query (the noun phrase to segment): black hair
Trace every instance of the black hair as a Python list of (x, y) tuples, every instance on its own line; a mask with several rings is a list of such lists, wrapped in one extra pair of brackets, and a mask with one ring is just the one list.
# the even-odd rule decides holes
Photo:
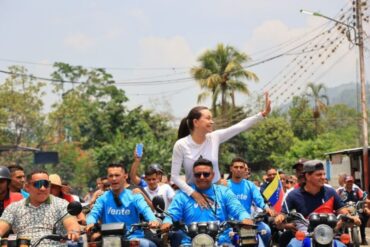
[(157, 171), (154, 169), (150, 168), (146, 170), (145, 173), (145, 177), (150, 176), (154, 174), (157, 174)]
[(239, 162), (246, 164), (247, 164), (247, 161), (240, 157), (234, 157), (236, 158), (232, 159), (230, 166), (231, 167), (234, 163)]
[(123, 173), (127, 173), (127, 171), (126, 167), (123, 162), (120, 162), (116, 163), (110, 163), (107, 168), (107, 169), (116, 167), (121, 168), (123, 168), (121, 169), (125, 172)]
[(213, 165), (211, 161), (207, 159), (204, 159), (201, 155), (198, 160), (197, 159), (193, 165), (193, 169), (198, 166), (204, 165), (202, 166), (208, 166), (212, 168), (213, 170)]
[(49, 175), (47, 171), (40, 169), (36, 169), (38, 170), (35, 170), (28, 174), (26, 178), (27, 179), (27, 183), (28, 182), (32, 181), (32, 176), (35, 174), (44, 174)]
[(7, 166), (11, 174), (15, 172), (16, 171), (21, 170), (19, 171), (24, 171), (23, 167), (22, 167), (18, 165), (10, 165), (8, 166)]
[(265, 172), (267, 173), (269, 170), (273, 169), (277, 171), (277, 168), (276, 168), (272, 166), (268, 166), (270, 167), (266, 168)]
[(204, 110), (208, 109), (207, 107), (203, 106), (198, 106), (193, 108), (192, 108), (186, 117), (182, 119), (178, 130), (178, 139), (180, 139), (190, 134), (190, 131), (194, 129), (193, 119), (198, 119), (202, 116), (201, 111)]

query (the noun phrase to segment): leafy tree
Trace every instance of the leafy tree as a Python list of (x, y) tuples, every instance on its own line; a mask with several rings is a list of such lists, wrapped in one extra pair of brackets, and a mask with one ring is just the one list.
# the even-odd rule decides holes
[(37, 134), (43, 133), (42, 129), (44, 125), (44, 116), (42, 112), (43, 103), (41, 99), (43, 94), (42, 89), (44, 84), (40, 82), (36, 82), (34, 78), (27, 75), (27, 70), (23, 67), (17, 66), (13, 66), (9, 68), (11, 74), (0, 87), (0, 112), (1, 116), (0, 125), (1, 126), (0, 133), (3, 143), (6, 143), (14, 145), (29, 145), (34, 144), (38, 145), (41, 140), (41, 136)]
[[(130, 111), (123, 105), (127, 100), (124, 91), (117, 88), (114, 83), (112, 76), (101, 69), (87, 69), (62, 63), (55, 63), (56, 70), (53, 74), (54, 79), (66, 82), (75, 82), (73, 88), (68, 91), (64, 91), (61, 102), (55, 106), (55, 110), (51, 115), (53, 126), (57, 126), (60, 135), (59, 142), (71, 142), (78, 148), (89, 153), (97, 166), (96, 174), (105, 175), (108, 163), (122, 161), (128, 166), (133, 162), (134, 147), (138, 143), (144, 143), (144, 153), (143, 162), (144, 166), (155, 162), (164, 165), (168, 170), (171, 156), (171, 151), (174, 141), (175, 134), (168, 124), (168, 117), (143, 110), (139, 107)], [(63, 87), (59, 86), (56, 90), (62, 91)], [(90, 176), (90, 180), (95, 178)]]
[[(55, 63), (56, 70), (52, 75), (55, 79), (63, 82), (63, 84), (67, 81), (72, 82), (77, 85), (68, 91), (63, 93), (62, 102), (54, 106), (55, 110), (51, 115), (51, 121), (58, 131), (60, 136), (59, 141), (63, 139), (77, 141), (81, 143), (85, 149), (107, 142), (113, 138), (114, 134), (117, 130), (122, 131), (124, 113), (126, 109), (123, 104), (128, 100), (123, 90), (119, 89), (115, 86), (111, 75), (107, 73), (104, 69), (86, 69), (79, 66), (72, 66), (62, 63)], [(69, 137), (64, 136), (67, 129), (69, 132)], [(55, 89), (60, 91), (62, 87), (56, 87)]]
[(288, 128), (289, 124), (283, 117), (273, 117), (271, 116), (258, 124), (252, 129), (242, 133), (229, 141), (226, 146), (222, 147), (224, 153), (224, 148), (227, 148), (228, 153), (224, 156), (229, 160), (224, 160), (221, 158), (220, 164), (228, 164), (231, 160), (230, 158), (234, 156), (240, 156), (245, 158), (252, 164), (263, 164), (264, 166), (271, 165), (274, 161), (271, 157), (276, 153), (281, 154), (289, 150), (291, 145), (292, 145), (294, 136), (292, 131)]
[(295, 96), (292, 101), (292, 104), (289, 109), (288, 112), (290, 123), (291, 128), (295, 136), (300, 139), (304, 140), (311, 139), (315, 138), (315, 128), (311, 110), (310, 111), (309, 101), (305, 97)]
[[(315, 124), (316, 134), (320, 133), (319, 132), (319, 130), (318, 119), (320, 118), (321, 112), (325, 111), (328, 104), (329, 104), (329, 100), (327, 95), (325, 95), (326, 87), (321, 83), (316, 85), (312, 82), (307, 84), (307, 88), (308, 92), (306, 94), (307, 97), (313, 101), (313, 106), (314, 104), (313, 111), (313, 116)], [(322, 101), (326, 99), (326, 102)]]
[(258, 81), (257, 75), (245, 69), (242, 64), (250, 60), (250, 58), (245, 54), (240, 52), (231, 46), (226, 46), (222, 44), (218, 44), (215, 50), (209, 50), (203, 53), (198, 59), (200, 65), (191, 69), (191, 74), (198, 82), (201, 88), (201, 89), (205, 91), (198, 96), (198, 102), (199, 102), (210, 96), (212, 97), (212, 108), (214, 116), (217, 116), (217, 112), (216, 108), (219, 97), (221, 97), (221, 112), (226, 113), (228, 102), (228, 97), (231, 101), (231, 106), (235, 108), (235, 92), (238, 92), (248, 94), (249, 92), (248, 88), (242, 79)]
[(141, 168), (142, 173), (148, 165), (152, 163), (160, 163), (168, 173), (170, 169), (170, 163), (172, 152), (172, 148), (175, 141), (176, 135), (175, 131), (168, 125), (168, 119), (162, 116), (149, 111), (143, 110), (139, 107), (129, 112), (125, 116), (125, 122), (123, 125), (124, 132), (120, 133), (116, 132), (115, 138), (110, 142), (98, 148), (94, 148), (95, 159), (99, 165), (100, 173), (105, 173), (105, 169), (109, 162), (118, 161), (122, 161), (129, 167), (133, 161), (134, 149), (137, 143), (144, 143), (144, 153), (142, 161), (143, 165)]
[[(0, 86), (0, 145), (35, 147), (40, 147), (44, 142), (47, 131), (49, 130), (45, 123), (45, 117), (42, 111), (43, 103), (41, 99), (44, 93), (43, 91), (44, 83), (36, 81), (34, 77), (28, 75), (28, 71), (23, 66), (12, 66), (8, 68), (10, 74)], [(19, 151), (13, 149), (8, 152), (1, 154), (0, 161), (1, 164), (15, 164), (30, 165), (32, 158), (32, 153)]]

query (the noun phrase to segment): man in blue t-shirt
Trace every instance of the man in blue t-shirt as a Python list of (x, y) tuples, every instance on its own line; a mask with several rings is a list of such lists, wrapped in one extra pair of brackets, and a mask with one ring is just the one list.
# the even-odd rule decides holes
[[(315, 160), (307, 161), (303, 164), (303, 173), (305, 180), (301, 187), (290, 192), (287, 197), (282, 210), (282, 214), (279, 214), (275, 219), (275, 224), (285, 227), (283, 223), (286, 217), (285, 214), (292, 210), (296, 210), (296, 212), (300, 213), (307, 218), (312, 213), (328, 213), (349, 214), (349, 210), (345, 206), (334, 189), (326, 186), (324, 186), (325, 182), (325, 173), (324, 166), (320, 161)], [(302, 246), (302, 241), (293, 238), (288, 245), (294, 247)], [(351, 216), (356, 224), (360, 225), (361, 223), (360, 219), (356, 216)], [(298, 224), (293, 226), (289, 226), (290, 230), (294, 232), (297, 231)], [(341, 247), (345, 245), (337, 240), (335, 240), (336, 246)], [(300, 231), (306, 231), (302, 225)], [(339, 221), (337, 227), (343, 222)]]
[[(148, 205), (141, 194), (135, 194), (129, 189), (125, 189), (126, 170), (123, 164), (110, 164), (107, 169), (108, 175), (108, 180), (111, 186), (111, 190), (107, 191), (97, 199), (91, 211), (88, 215), (86, 220), (87, 222), (87, 232), (92, 228), (94, 224), (101, 220), (102, 224), (120, 222), (124, 222), (126, 225), (126, 229), (130, 229), (132, 224), (140, 222), (139, 214), (143, 215), (144, 219), (149, 222), (149, 228), (155, 228), (159, 227), (159, 223)], [(143, 238), (144, 234), (142, 230), (138, 229), (133, 232), (128, 238), (131, 239), (140, 239), (140, 246), (145, 247), (143, 246), (155, 247), (155, 244), (151, 241)]]
[[(168, 211), (171, 217), (166, 217), (161, 228), (164, 232), (168, 231), (173, 223), (173, 221), (179, 221), (188, 225), (194, 222), (205, 222), (216, 221), (223, 222), (232, 218), (241, 221), (246, 224), (253, 224), (250, 214), (247, 212), (230, 189), (222, 185), (212, 184), (212, 180), (214, 176), (214, 172), (212, 162), (206, 159), (200, 158), (194, 163), (193, 168), (195, 183), (190, 186), (207, 199), (208, 205), (206, 208), (202, 208), (192, 197), (181, 191), (176, 194), (170, 205)], [(232, 244), (229, 235), (230, 229), (222, 233), (218, 239), (218, 245), (225, 244)], [(191, 246), (191, 238), (187, 236), (183, 238), (182, 243), (185, 246)], [(261, 240), (259, 246), (263, 246), (262, 241)]]
[[(251, 214), (251, 210), (252, 206), (255, 206), (266, 211), (269, 215), (273, 216), (274, 212), (264, 201), (259, 189), (255, 185), (255, 184), (245, 179), (244, 180), (244, 175), (247, 171), (248, 167), (247, 162), (243, 159), (238, 157), (233, 159), (230, 166), (231, 178), (227, 182), (228, 186), (237, 197), (249, 214)], [(261, 238), (262, 238), (265, 246), (268, 246), (271, 236), (271, 230), (268, 225), (261, 221), (257, 223), (257, 228), (259, 232), (263, 232), (265, 234), (261, 234)]]

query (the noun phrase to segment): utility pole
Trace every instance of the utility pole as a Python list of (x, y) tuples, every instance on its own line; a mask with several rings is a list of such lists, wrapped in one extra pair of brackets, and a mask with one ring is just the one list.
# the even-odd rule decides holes
[(356, 0), (356, 18), (357, 36), (359, 53), (360, 71), (361, 93), (361, 97), (362, 119), (362, 127), (363, 149), (363, 165), (364, 185), (364, 189), (367, 190), (369, 189), (369, 174), (368, 151), (368, 116), (367, 111), (366, 88), (365, 70), (364, 57), (364, 50), (363, 33), (361, 4), (361, 0)]
[(321, 14), (317, 12), (313, 12), (304, 10), (299, 11), (302, 13), (320, 17), (324, 18), (347, 27), (353, 29), (355, 36), (355, 40), (354, 44), (358, 46), (359, 53), (360, 71), (361, 97), (361, 102), (362, 116), (361, 120), (362, 130), (362, 137), (363, 151), (362, 160), (364, 181), (364, 189), (369, 191), (369, 172), (368, 149), (368, 116), (367, 111), (366, 88), (365, 70), (364, 57), (364, 44), (363, 37), (362, 14), (362, 0), (357, 0), (354, 3), (354, 7), (356, 11), (355, 15), (356, 17), (356, 26), (353, 26), (346, 23), (327, 16)]

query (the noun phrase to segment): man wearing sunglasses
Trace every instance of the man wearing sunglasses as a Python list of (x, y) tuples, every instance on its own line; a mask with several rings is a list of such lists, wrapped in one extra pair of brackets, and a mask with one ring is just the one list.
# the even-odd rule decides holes
[[(67, 207), (68, 203), (64, 200), (50, 195), (50, 183), (47, 171), (37, 170), (28, 175), (26, 181), (26, 188), (29, 193), (29, 197), (13, 203), (8, 207), (5, 210), (0, 219), (0, 235), (2, 238), (11, 228), (18, 238), (27, 238), (31, 240), (31, 244), (34, 244), (37, 240), (46, 235), (52, 234), (54, 223), (61, 219), (62, 219), (58, 225), (57, 223), (57, 233), (63, 234), (63, 226), (67, 233), (69, 239), (78, 240), (80, 227), (77, 221), (76, 217), (67, 214)], [(58, 242), (49, 240), (45, 240), (38, 246), (66, 246)]]
[[(232, 218), (241, 221), (245, 224), (253, 224), (249, 213), (244, 208), (233, 193), (228, 187), (221, 185), (213, 184), (212, 180), (215, 175), (212, 162), (206, 159), (200, 158), (193, 164), (193, 172), (195, 180), (195, 184), (190, 185), (193, 189), (201, 194), (205, 199), (208, 206), (204, 208), (198, 205), (194, 198), (181, 191), (176, 194), (168, 210), (169, 214), (173, 217), (166, 217), (161, 228), (162, 232), (168, 232), (174, 221), (180, 221), (188, 225), (194, 222), (205, 222), (216, 221), (223, 222)], [(218, 240), (218, 245), (231, 245), (231, 241), (229, 235), (230, 229), (222, 232)], [(191, 246), (191, 240), (189, 236), (185, 236), (182, 240), (182, 245), (187, 246)]]
[[(274, 217), (275, 213), (266, 203), (265, 205), (264, 199), (261, 194), (259, 189), (255, 186), (253, 182), (244, 179), (244, 175), (248, 168), (247, 162), (243, 159), (238, 157), (232, 160), (230, 167), (231, 179), (227, 180), (228, 186), (237, 197), (244, 207), (249, 214), (251, 214), (252, 203), (259, 208), (264, 210), (270, 215)], [(269, 226), (262, 221), (257, 223), (257, 228), (259, 232), (263, 231), (266, 233), (261, 236), (265, 246), (268, 246), (271, 236), (271, 230)]]
[[(108, 175), (108, 180), (111, 185), (111, 190), (107, 191), (97, 199), (91, 211), (87, 217), (87, 225), (86, 230), (89, 232), (97, 221), (101, 220), (102, 224), (120, 222), (124, 222), (128, 231), (130, 229), (132, 224), (140, 222), (140, 213), (144, 218), (147, 221), (150, 228), (155, 228), (159, 227), (159, 223), (153, 213), (151, 209), (145, 201), (144, 197), (139, 193), (132, 193), (131, 189), (126, 188), (126, 177), (127, 179), (126, 168), (121, 164), (116, 164), (114, 163), (109, 165), (107, 169)], [(144, 238), (144, 232), (140, 229), (138, 229), (128, 236), (128, 239), (139, 239), (141, 247), (155, 247), (156, 245), (150, 240)]]

